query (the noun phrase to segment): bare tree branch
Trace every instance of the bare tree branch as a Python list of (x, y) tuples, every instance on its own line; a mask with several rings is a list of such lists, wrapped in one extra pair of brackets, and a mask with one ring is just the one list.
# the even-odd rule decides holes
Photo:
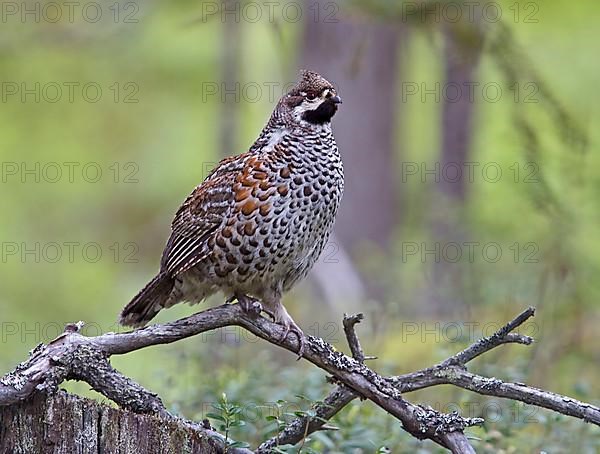
[(357, 335), (355, 331), (355, 325), (359, 323), (364, 319), (364, 315), (362, 313), (358, 313), (350, 316), (344, 313), (343, 324), (344, 330), (353, 358), (360, 363), (364, 363), (365, 357), (363, 350), (361, 346)]
[(308, 416), (294, 419), (284, 428), (278, 436), (273, 437), (261, 444), (257, 450), (257, 454), (269, 453), (271, 449), (277, 446), (290, 445), (295, 445), (309, 435), (317, 431), (324, 429), (326, 422), (334, 416), (348, 404), (358, 396), (347, 387), (343, 385), (337, 385), (324, 400), (322, 404), (318, 404), (314, 411), (316, 415), (312, 417)]
[(464, 350), (436, 365), (429, 368), (391, 378), (401, 392), (408, 392), (442, 384), (451, 384), (484, 395), (506, 398), (549, 409), (570, 416), (576, 417), (585, 421), (600, 425), (600, 408), (565, 396), (531, 387), (521, 383), (504, 382), (496, 378), (489, 378), (468, 372), (465, 367), (468, 362), (501, 345), (509, 343), (516, 343), (529, 345), (533, 342), (533, 338), (510, 332), (517, 328), (534, 315), (535, 309), (530, 307), (516, 317), (493, 334), (476, 342)]
[(458, 366), (446, 366), (437, 369), (433, 368), (392, 378), (403, 392), (408, 392), (443, 384), (453, 385), (484, 395), (510, 399), (541, 407), (566, 415), (575, 417), (587, 422), (600, 426), (600, 408), (596, 406), (565, 396), (548, 391), (538, 389), (521, 383), (505, 382), (496, 378), (490, 378), (471, 373)]
[[(283, 432), (288, 436), (275, 441), (280, 444), (296, 443), (313, 431), (323, 429), (324, 423), (357, 396), (369, 399), (401, 421), (404, 429), (418, 439), (429, 439), (455, 453), (470, 453), (474, 452), (463, 432), (465, 428), (483, 421), (477, 418), (464, 418), (456, 414), (442, 414), (430, 408), (408, 402), (399, 394), (440, 384), (451, 384), (483, 394), (513, 399), (550, 409), (600, 425), (600, 409), (592, 405), (518, 383), (506, 383), (494, 378), (483, 377), (466, 371), (465, 364), (493, 348), (508, 343), (530, 344), (532, 339), (511, 332), (534, 314), (530, 307), (490, 337), (481, 340), (439, 364), (413, 373), (395, 377), (383, 377), (365, 366), (362, 362), (344, 355), (319, 338), (309, 336), (303, 357), (331, 375), (339, 384), (316, 410), (315, 416), (309, 420), (296, 420)], [(167, 413), (158, 397), (113, 369), (107, 359), (114, 354), (123, 354), (153, 345), (169, 343), (207, 331), (231, 325), (241, 326), (261, 338), (295, 353), (298, 349), (297, 339), (293, 335), (280, 342), (283, 328), (262, 317), (251, 317), (244, 313), (239, 306), (226, 304), (200, 312), (187, 318), (126, 333), (108, 333), (94, 337), (85, 337), (77, 332), (80, 325), (70, 325), (62, 335), (45, 346), (41, 345), (32, 351), (28, 360), (0, 379), (0, 405), (10, 405), (40, 391), (53, 392), (63, 380), (73, 379), (86, 381), (95, 389), (125, 408), (175, 418)], [(345, 318), (345, 330), (353, 354), (360, 359), (365, 357), (353, 327), (360, 319), (359, 315)], [(260, 446), (258, 452), (268, 452), (270, 440)]]
[[(164, 325), (156, 325), (126, 333), (109, 333), (95, 337), (85, 337), (72, 330), (68, 330), (47, 346), (38, 348), (28, 361), (18, 366), (17, 369), (0, 380), (0, 405), (6, 405), (25, 398), (33, 393), (36, 387), (52, 385), (49, 389), (55, 388), (62, 375), (56, 373), (54, 365), (57, 358), (65, 357), (82, 347), (97, 349), (107, 356), (125, 353), (152, 345), (168, 343), (206, 331), (230, 325), (242, 326), (263, 339), (292, 351), (298, 352), (298, 340), (291, 335), (282, 341), (283, 328), (262, 317), (252, 318), (245, 314), (238, 305), (222, 305)], [(454, 432), (461, 435), (464, 428), (480, 423), (478, 419), (463, 418), (457, 415), (443, 415), (425, 410), (404, 400), (390, 380), (381, 376), (357, 361), (337, 351), (321, 339), (309, 336), (303, 357), (332, 375), (339, 381), (375, 403), (401, 421), (404, 429), (419, 439), (430, 439), (441, 445), (450, 449), (460, 435), (448, 435)], [(99, 389), (105, 395), (112, 393), (107, 390)]]
[[(404, 393), (442, 384), (451, 384), (480, 394), (507, 398), (550, 409), (566, 415), (573, 416), (600, 425), (600, 411), (594, 406), (563, 396), (515, 383), (505, 383), (495, 378), (489, 378), (467, 372), (464, 368), (468, 362), (497, 347), (509, 343), (529, 345), (533, 342), (532, 338), (512, 332), (534, 315), (535, 311), (531, 306), (490, 336), (479, 340), (460, 352), (450, 357), (439, 364), (416, 372), (391, 378), (400, 391)], [(265, 449), (275, 447), (277, 440), (280, 445), (298, 443), (305, 436), (321, 429), (327, 421), (358, 396), (354, 392), (343, 386), (337, 386), (327, 397), (324, 402), (328, 404), (327, 409), (317, 405), (314, 418), (298, 418), (291, 422), (281, 433), (279, 439), (275, 438), (266, 441), (260, 448)], [(355, 349), (352, 345), (359, 346), (358, 352), (362, 353), (354, 328), (354, 323), (348, 323), (357, 319), (358, 315), (344, 318), (344, 326), (351, 350), (356, 359)], [(309, 419), (307, 432), (304, 430)]]
[(449, 358), (441, 364), (446, 365), (454, 364), (459, 365), (463, 365), (479, 356), (496, 347), (505, 343), (519, 343), (528, 345), (532, 343), (533, 339), (527, 336), (522, 336), (511, 332), (520, 326), (535, 314), (535, 308), (529, 307), (512, 320), (497, 331), (491, 336), (483, 338), (473, 344), (466, 349)]
[[(344, 385), (337, 385), (322, 402), (316, 405), (314, 411), (314, 416), (309, 415), (297, 418), (292, 421), (277, 435), (266, 441), (260, 445), (257, 451), (259, 453), (266, 453), (278, 445), (295, 444), (307, 437), (306, 436), (324, 428), (327, 422), (353, 400), (357, 397), (356, 393)], [(361, 313), (349, 316), (345, 314), (343, 320), (344, 330), (353, 358), (359, 362), (364, 363), (365, 356), (355, 330), (355, 325), (361, 322), (365, 316)]]

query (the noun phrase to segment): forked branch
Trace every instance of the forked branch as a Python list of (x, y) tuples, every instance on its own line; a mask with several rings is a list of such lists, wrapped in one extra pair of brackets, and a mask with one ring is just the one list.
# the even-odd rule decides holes
[[(439, 364), (423, 370), (397, 377), (384, 377), (364, 365), (365, 357), (353, 327), (362, 319), (361, 314), (344, 318), (344, 328), (354, 358), (346, 356), (319, 338), (308, 336), (303, 357), (332, 376), (338, 385), (315, 411), (315, 417), (295, 420), (275, 439), (268, 440), (259, 447), (257, 452), (268, 452), (273, 446), (296, 443), (314, 431), (326, 429), (325, 423), (356, 397), (369, 399), (399, 420), (406, 431), (420, 439), (429, 439), (455, 453), (470, 453), (474, 452), (463, 432), (465, 428), (483, 422), (477, 418), (464, 418), (456, 414), (442, 414), (430, 408), (410, 403), (400, 394), (440, 384), (451, 384), (483, 394), (509, 398), (544, 407), (600, 425), (600, 409), (592, 405), (516, 383), (506, 383), (467, 372), (465, 366), (471, 360), (500, 345), (511, 343), (529, 344), (533, 339), (511, 332), (534, 314), (531, 308), (522, 313), (493, 335), (483, 339)], [(8, 405), (25, 399), (36, 392), (54, 392), (62, 381), (74, 379), (88, 382), (93, 388), (123, 407), (137, 412), (155, 414), (168, 419), (177, 418), (167, 412), (159, 398), (112, 368), (109, 362), (110, 355), (123, 354), (153, 345), (169, 343), (204, 332), (231, 325), (241, 326), (264, 340), (294, 352), (298, 350), (297, 339), (291, 335), (281, 342), (282, 328), (263, 317), (250, 317), (237, 306), (227, 304), (202, 311), (189, 317), (162, 325), (155, 325), (125, 333), (108, 333), (94, 337), (85, 337), (78, 332), (80, 325), (69, 325), (63, 334), (49, 344), (36, 347), (28, 360), (0, 379), (0, 405)], [(240, 448), (229, 452), (251, 452)], [(197, 425), (198, 430), (211, 430)], [(185, 424), (195, 424), (181, 420)]]

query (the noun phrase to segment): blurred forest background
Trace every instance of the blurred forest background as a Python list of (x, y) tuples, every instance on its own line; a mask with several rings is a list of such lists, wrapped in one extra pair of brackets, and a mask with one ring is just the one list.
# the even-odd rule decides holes
[[(344, 101), (333, 125), (346, 168), (346, 193), (331, 242), (310, 278), (285, 298), (286, 306), (303, 329), (347, 351), (340, 323), (344, 312), (365, 311), (366, 321), (358, 328), (367, 354), (379, 356), (370, 366), (391, 375), (431, 365), (493, 330), (531, 304), (539, 311), (522, 332), (537, 338), (533, 347), (509, 346), (490, 353), (473, 364), (478, 372), (559, 392), (598, 405), (600, 393), (600, 305), (600, 156), (598, 152), (600, 112), (599, 6), (593, 1), (412, 2), (396, 0), (343, 1), (205, 2), (180, 0), (167, 2), (57, 2), (3, 2), (0, 32), (0, 154), (1, 160), (0, 373), (10, 370), (38, 343), (52, 340), (67, 322), (86, 320), (85, 334), (120, 330), (115, 321), (122, 306), (155, 274), (175, 209), (221, 157), (246, 151), (261, 130), (277, 100), (302, 68), (317, 70), (334, 82)], [(171, 410), (201, 420), (223, 393), (242, 408), (243, 426), (233, 429), (232, 437), (255, 444), (277, 429), (272, 417), (307, 408), (329, 389), (322, 372), (238, 329), (230, 329), (114, 358), (114, 366), (160, 395)], [(485, 427), (469, 430), (479, 453), (598, 453), (600, 431), (591, 425), (541, 410), (441, 386), (408, 396), (442, 411), (458, 410), (465, 416), (486, 418)], [(354, 402), (332, 421), (340, 430), (311, 435), (302, 452), (439, 452), (430, 444), (417, 442), (402, 431), (396, 421), (368, 403)], [(180, 306), (161, 313), (157, 321), (173, 320), (207, 306)], [(69, 384), (71, 390), (90, 395), (85, 388)]]

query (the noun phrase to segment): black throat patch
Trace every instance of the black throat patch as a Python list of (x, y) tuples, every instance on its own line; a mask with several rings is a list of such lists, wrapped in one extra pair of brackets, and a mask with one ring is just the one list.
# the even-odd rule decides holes
[(336, 112), (337, 110), (337, 105), (331, 100), (327, 99), (319, 105), (318, 109), (306, 111), (302, 114), (302, 119), (312, 124), (321, 125), (325, 123), (329, 122)]

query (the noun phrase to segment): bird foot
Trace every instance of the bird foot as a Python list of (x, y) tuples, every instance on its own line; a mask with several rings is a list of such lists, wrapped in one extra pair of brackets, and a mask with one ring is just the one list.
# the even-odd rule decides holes
[(296, 335), (298, 339), (299, 348), (297, 353), (298, 355), (298, 361), (303, 355), (305, 350), (306, 338), (303, 332), (287, 312), (285, 308), (280, 303), (273, 308), (272, 305), (267, 308), (263, 308), (262, 304), (256, 299), (244, 294), (238, 294), (226, 301), (231, 302), (236, 298), (245, 313), (252, 317), (259, 317), (263, 311), (271, 317), (274, 323), (281, 325), (284, 329), (283, 335), (277, 341), (282, 342), (292, 333)]
[(292, 333), (296, 335), (298, 339), (299, 348), (297, 352), (298, 356), (298, 360), (302, 358), (305, 350), (306, 338), (303, 332), (300, 328), (294, 321), (284, 308), (282, 306), (282, 310), (278, 310), (275, 314), (271, 314), (274, 318), (274, 322), (284, 327), (284, 331), (282, 336), (280, 337), (279, 342), (283, 342), (288, 336), (288, 335)]
[(263, 310), (261, 303), (257, 299), (250, 297), (246, 295), (236, 295), (235, 297), (238, 301), (243, 311), (247, 314), (252, 317), (256, 317), (260, 316), (260, 315)]

